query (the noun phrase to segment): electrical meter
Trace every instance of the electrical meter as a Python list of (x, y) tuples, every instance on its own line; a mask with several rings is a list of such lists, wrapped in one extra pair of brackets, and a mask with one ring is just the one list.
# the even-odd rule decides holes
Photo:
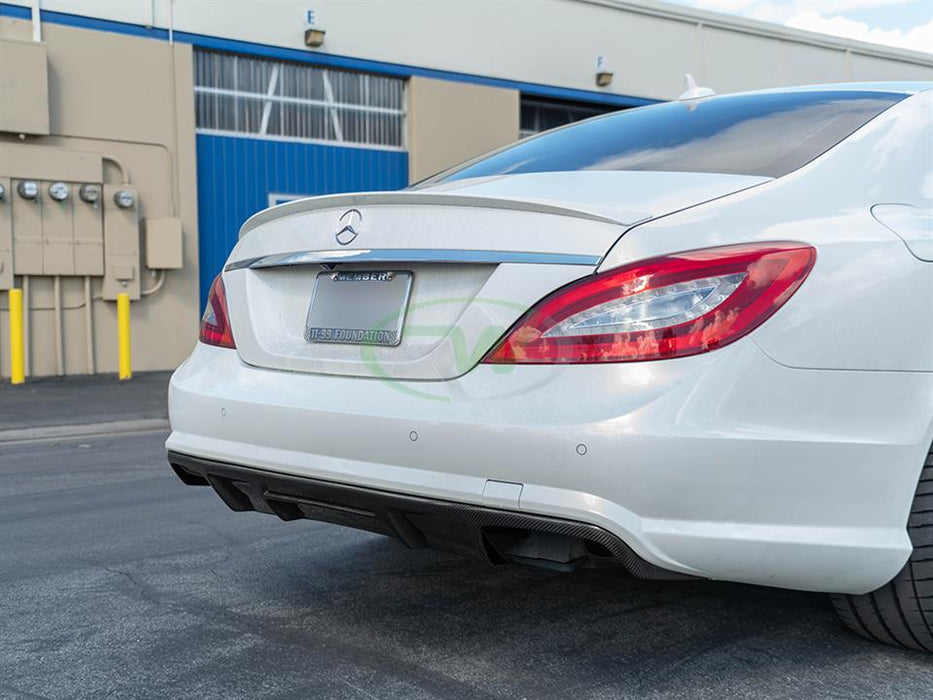
[(135, 197), (132, 191), (126, 190), (118, 190), (114, 195), (114, 201), (117, 206), (124, 209), (131, 208), (135, 202)]
[(89, 203), (95, 203), (100, 199), (101, 193), (101, 189), (99, 185), (95, 184), (82, 184), (79, 190), (79, 195), (82, 201)]
[(32, 200), (37, 198), (39, 190), (38, 185), (35, 181), (20, 181), (17, 186), (17, 191), (22, 198)]
[(70, 193), (70, 188), (65, 182), (54, 182), (49, 186), (48, 191), (50, 197), (55, 201), (62, 202), (66, 200)]

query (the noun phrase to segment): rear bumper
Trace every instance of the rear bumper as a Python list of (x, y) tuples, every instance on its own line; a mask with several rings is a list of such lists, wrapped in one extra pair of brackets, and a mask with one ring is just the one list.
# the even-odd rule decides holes
[(323, 521), (395, 537), (412, 549), (428, 547), (470, 555), (492, 564), (506, 563), (510, 557), (503, 547), (507, 537), (525, 533), (545, 533), (579, 539), (588, 560), (615, 561), (640, 579), (679, 579), (684, 575), (663, 570), (639, 558), (620, 538), (595, 525), (395, 493), (302, 477), (286, 475), (168, 452), (168, 461), (182, 481), (189, 485), (210, 485), (227, 506), (236, 511), (257, 511), (276, 515), (284, 520), (307, 519)]
[(860, 593), (878, 587), (897, 574), (911, 550), (905, 524), (919, 472), (933, 435), (929, 406), (933, 405), (933, 373), (792, 370), (769, 360), (749, 338), (707, 355), (658, 362), (564, 367), (478, 367), (461, 378), (445, 382), (399, 382), (265, 370), (243, 364), (235, 351), (200, 345), (172, 378), (169, 400), (172, 429), (167, 445), (171, 452), (210, 461), (388, 493), (596, 526), (624, 543), (639, 558), (660, 569), (696, 576), (808, 590)]

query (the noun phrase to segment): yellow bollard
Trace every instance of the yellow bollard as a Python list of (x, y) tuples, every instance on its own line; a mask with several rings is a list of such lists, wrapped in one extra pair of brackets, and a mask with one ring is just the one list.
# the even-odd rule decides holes
[(21, 289), (9, 289), (9, 318), (11, 355), (11, 384), (23, 384), (25, 380), (23, 317), (23, 295)]
[(117, 296), (117, 319), (118, 323), (119, 357), (119, 380), (129, 380), (132, 376), (131, 367), (130, 319), (130, 300), (128, 294), (122, 293)]

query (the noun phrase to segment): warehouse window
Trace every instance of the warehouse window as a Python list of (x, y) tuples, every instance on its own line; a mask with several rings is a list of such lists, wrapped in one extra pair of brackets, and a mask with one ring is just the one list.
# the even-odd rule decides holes
[(557, 127), (591, 117), (603, 114), (614, 110), (609, 108), (573, 102), (564, 102), (531, 97), (523, 95), (521, 99), (520, 112), (520, 124), (519, 137), (524, 138)]
[(400, 150), (404, 148), (404, 79), (344, 71), (232, 54), (198, 50), (195, 54), (196, 125), (199, 132), (250, 135), (259, 137), (355, 145)]

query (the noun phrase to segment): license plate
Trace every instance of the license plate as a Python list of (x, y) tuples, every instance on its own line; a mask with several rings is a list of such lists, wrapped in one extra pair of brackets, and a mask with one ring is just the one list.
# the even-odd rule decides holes
[(306, 322), (304, 337), (307, 342), (394, 346), (400, 343), (412, 282), (412, 273), (408, 271), (346, 271), (320, 273), (316, 278)]

